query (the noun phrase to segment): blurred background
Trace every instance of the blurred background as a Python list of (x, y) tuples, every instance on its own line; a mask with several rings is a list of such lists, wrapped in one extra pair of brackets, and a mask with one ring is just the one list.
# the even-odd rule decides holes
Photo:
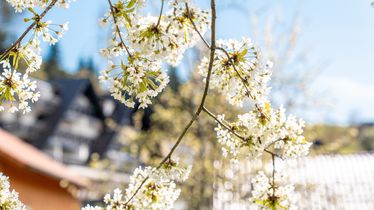
[[(169, 86), (150, 107), (144, 110), (127, 108), (110, 97), (104, 86), (98, 83), (97, 77), (107, 64), (99, 54), (99, 49), (105, 46), (110, 32), (98, 26), (98, 20), (107, 10), (106, 1), (78, 0), (68, 10), (54, 9), (45, 18), (56, 23), (70, 22), (69, 30), (57, 45), (43, 47), (43, 68), (32, 76), (38, 81), (41, 98), (32, 108), (32, 112), (26, 115), (0, 112), (0, 171), (9, 176), (12, 185), (20, 194), (21, 200), (33, 209), (41, 210), (78, 209), (87, 203), (96, 204), (101, 202), (103, 195), (117, 187), (124, 189), (133, 170), (140, 165), (156, 165), (167, 152), (200, 101), (203, 85), (202, 79), (195, 70), (200, 58), (207, 53), (202, 44), (188, 51), (181, 66), (177, 68), (165, 66), (171, 78)], [(274, 63), (271, 98), (274, 106), (284, 105), (288, 112), (304, 118), (307, 123), (305, 135), (313, 144), (310, 155), (307, 159), (287, 162), (281, 166), (290, 174), (290, 182), (294, 183), (300, 199), (299, 205), (301, 209), (374, 209), (374, 80), (374, 8), (369, 0), (343, 1), (299, 1), (219, 0), (218, 4), (217, 37), (224, 39), (250, 37), (262, 50), (263, 55)], [(215, 139), (214, 122), (205, 117), (200, 117), (176, 152), (181, 161), (193, 164), (193, 171), (188, 181), (181, 186), (182, 194), (175, 209), (255, 209), (248, 201), (251, 189), (250, 178), (260, 169), (271, 170), (266, 160), (244, 161), (235, 166), (221, 158), (221, 150)], [(24, 16), (16, 14), (1, 0), (0, 5), (0, 52), (7, 48), (27, 26), (23, 21)], [(250, 108), (238, 109), (227, 104), (219, 94), (212, 92), (207, 102), (215, 113), (229, 113), (233, 116)], [(152, 6), (148, 9), (150, 13), (158, 11), (160, 1), (150, 1)], [(200, 7), (209, 8), (208, 1), (195, 1)]]

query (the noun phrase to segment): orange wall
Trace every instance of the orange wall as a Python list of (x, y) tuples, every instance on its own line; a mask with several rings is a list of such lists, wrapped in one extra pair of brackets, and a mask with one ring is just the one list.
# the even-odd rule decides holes
[(0, 156), (0, 171), (10, 178), (10, 182), (11, 188), (15, 189), (19, 194), (21, 201), (28, 206), (30, 210), (80, 210), (80, 202), (76, 199), (65, 189), (61, 188), (58, 181), (47, 176), (43, 174), (38, 173), (32, 169), (6, 161)]

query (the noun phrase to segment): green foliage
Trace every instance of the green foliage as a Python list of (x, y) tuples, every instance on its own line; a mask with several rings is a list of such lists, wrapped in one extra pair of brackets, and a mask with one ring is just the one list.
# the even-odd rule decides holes
[(314, 154), (326, 154), (331, 153), (344, 154), (348, 154), (355, 153), (363, 151), (362, 146), (358, 138), (359, 134), (359, 130), (353, 126), (343, 126), (331, 125), (319, 124), (321, 125), (308, 126), (305, 130), (305, 137), (309, 140), (316, 143), (311, 151)]
[(363, 149), (367, 151), (371, 151), (374, 150), (374, 127), (370, 128), (367, 128), (363, 130), (359, 136), (359, 140)]

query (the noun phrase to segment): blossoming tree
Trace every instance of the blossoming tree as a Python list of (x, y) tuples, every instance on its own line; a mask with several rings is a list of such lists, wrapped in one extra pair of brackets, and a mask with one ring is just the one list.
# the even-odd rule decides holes
[[(140, 108), (144, 108), (151, 104), (153, 99), (167, 86), (169, 78), (162, 68), (163, 62), (175, 66), (179, 65), (186, 50), (201, 41), (210, 52), (202, 59), (198, 68), (205, 83), (200, 102), (190, 120), (180, 134), (169, 152), (157, 166), (138, 167), (131, 176), (129, 186), (126, 190), (116, 189), (113, 194), (109, 194), (103, 199), (107, 207), (85, 206), (84, 210), (111, 209), (171, 209), (180, 192), (177, 185), (187, 179), (192, 166), (183, 166), (173, 154), (182, 141), (190, 128), (203, 113), (216, 122), (217, 141), (222, 147), (223, 156), (235, 162), (240, 158), (254, 159), (269, 154), (273, 162), (272, 175), (261, 172), (252, 180), (253, 186), (252, 197), (247, 200), (255, 203), (262, 209), (291, 209), (296, 207), (292, 194), (294, 188), (282, 180), (282, 173), (276, 170), (275, 159), (296, 158), (307, 155), (310, 145), (303, 136), (304, 122), (296, 117), (286, 115), (284, 108), (273, 109), (268, 98), (270, 88), (267, 84), (271, 77), (271, 63), (265, 60), (256, 46), (248, 37), (237, 40), (216, 40), (216, 0), (210, 0), (210, 10), (200, 9), (188, 0), (161, 0), (160, 12), (154, 16), (143, 15), (147, 2), (143, 0), (107, 0), (109, 9), (100, 22), (103, 26), (109, 25), (112, 30), (112, 35), (106, 48), (101, 50), (102, 55), (108, 59), (108, 65), (99, 78), (103, 83), (108, 85), (112, 96), (126, 106), (133, 107), (136, 101), (140, 103)], [(20, 111), (24, 113), (31, 111), (30, 104), (38, 100), (40, 94), (37, 90), (36, 82), (28, 76), (39, 69), (42, 62), (40, 42), (43, 41), (53, 45), (60, 39), (68, 28), (68, 24), (57, 24), (44, 20), (46, 14), (55, 6), (68, 8), (72, 0), (6, 0), (18, 12), (29, 10), (31, 17), (25, 18), (25, 22), (30, 24), (23, 34), (7, 49), (0, 56), (0, 63), (3, 69), (0, 78), (0, 110), (12, 112)], [(217, 115), (206, 106), (206, 99), (211, 96), (209, 89), (214, 89), (226, 96), (227, 102), (238, 107), (251, 106), (251, 110), (238, 116), (235, 121), (226, 120), (225, 113)], [(204, 34), (210, 30), (209, 42), (204, 38)], [(19, 67), (26, 64), (26, 69), (20, 71)]]

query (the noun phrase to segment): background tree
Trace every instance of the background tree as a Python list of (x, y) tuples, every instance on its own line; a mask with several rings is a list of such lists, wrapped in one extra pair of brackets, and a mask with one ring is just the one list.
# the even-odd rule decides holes
[[(140, 125), (137, 129), (139, 132), (135, 135), (130, 136), (125, 133), (123, 137), (123, 149), (136, 156), (147, 165), (156, 164), (167, 152), (170, 148), (176, 135), (181, 132), (186, 121), (191, 118), (191, 114), (199, 102), (201, 93), (203, 89), (203, 82), (196, 72), (192, 72), (191, 78), (185, 83), (181, 83), (178, 76), (175, 73), (175, 69), (171, 69), (170, 74), (178, 80), (171, 86), (160, 96), (159, 101), (153, 107), (154, 112), (151, 117), (151, 129), (141, 132)], [(221, 159), (221, 148), (217, 145), (216, 136), (214, 129), (217, 123), (206, 117), (201, 117), (188, 133), (184, 142), (177, 151), (177, 155), (186, 162), (194, 165), (189, 179), (182, 187), (182, 196), (187, 205), (186, 209), (212, 209), (214, 174), (215, 173), (213, 165), (215, 160)], [(221, 96), (208, 98), (206, 106), (214, 108), (212, 111), (219, 113), (229, 109), (232, 114), (238, 113), (238, 109), (225, 103), (225, 99)], [(136, 117), (138, 120), (142, 118), (141, 116)], [(214, 106), (217, 104), (222, 104), (219, 106)], [(134, 124), (141, 125), (141, 123)], [(135, 132), (128, 132), (133, 134)], [(137, 114), (142, 115), (142, 113)]]
[(8, 29), (7, 31), (7, 27), (10, 23), (13, 15), (11, 7), (4, 1), (0, 1), (0, 25), (2, 26), (0, 29), (0, 50), (1, 52), (5, 50), (5, 49), (9, 43), (9, 41), (8, 39), (11, 34), (10, 34)]
[(241, 14), (248, 22), (247, 26), (250, 30), (249, 34), (257, 44), (261, 46), (263, 56), (273, 62), (272, 75), (270, 83), (272, 89), (270, 94), (273, 104), (277, 106), (282, 105), (290, 112), (302, 112), (305, 116), (305, 112), (314, 108), (327, 109), (328, 98), (322, 93), (314, 91), (312, 87), (314, 82), (327, 66), (328, 62), (323, 59), (311, 59), (311, 49), (300, 46), (303, 36), (303, 22), (305, 17), (301, 17), (296, 9), (292, 18), (288, 20), (281, 19), (277, 11), (275, 13), (270, 10), (271, 7), (269, 2), (264, 2), (253, 7), (248, 7), (250, 1), (244, 0), (223, 0), (219, 5), (220, 10), (233, 10)]
[(45, 62), (44, 63), (44, 72), (45, 72), (48, 79), (66, 78), (70, 78), (71, 77), (61, 66), (61, 57), (58, 44), (54, 44), (56, 45), (51, 45)]

